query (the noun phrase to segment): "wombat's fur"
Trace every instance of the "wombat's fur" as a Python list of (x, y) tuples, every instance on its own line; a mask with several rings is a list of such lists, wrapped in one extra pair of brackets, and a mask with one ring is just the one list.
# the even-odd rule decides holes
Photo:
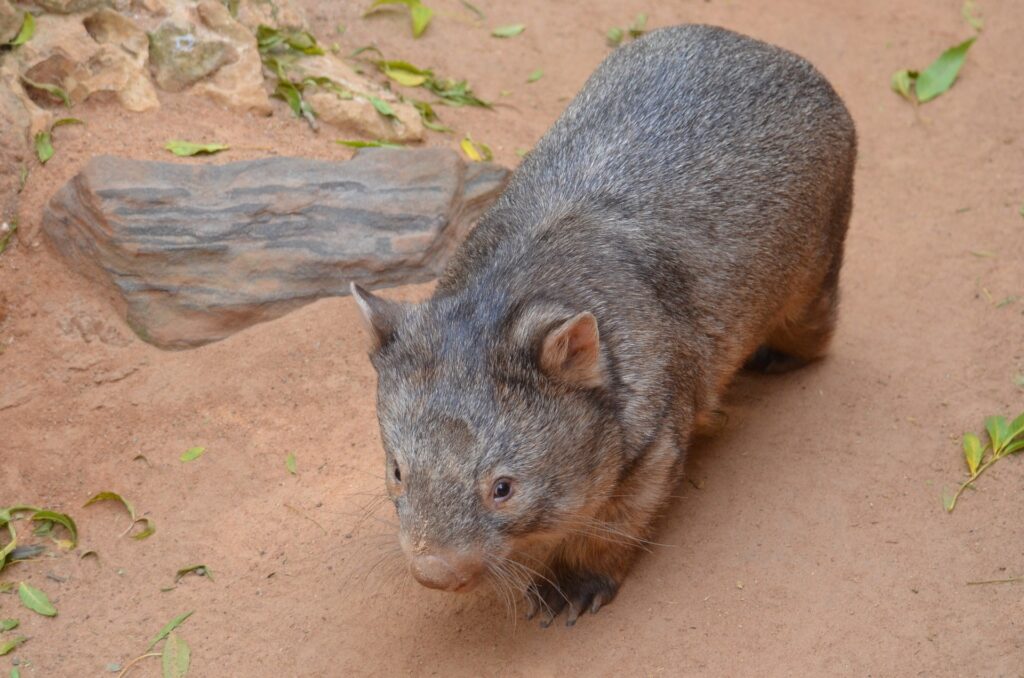
[(417, 579), (437, 588), (465, 590), (484, 574), (523, 585), (534, 610), (545, 609), (549, 620), (567, 606), (569, 622), (613, 599), (681, 470), (688, 441), (743, 363), (775, 372), (822, 356), (833, 332), (844, 238), (850, 216), (856, 145), (854, 125), (841, 100), (819, 72), (792, 53), (719, 28), (692, 25), (658, 30), (611, 54), (515, 173), (508, 187), (458, 251), (430, 300), (418, 306), (399, 305), (354, 288), (376, 342), (371, 357), (379, 376), (378, 412), (387, 461), (387, 485), (400, 517), (400, 538)]

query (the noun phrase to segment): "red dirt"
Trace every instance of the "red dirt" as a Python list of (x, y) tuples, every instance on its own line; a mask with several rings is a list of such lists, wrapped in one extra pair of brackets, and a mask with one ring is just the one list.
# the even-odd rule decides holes
[[(50, 620), (23, 610), (14, 595), (0, 595), (0, 617), (18, 616), (29, 642), (0, 661), (2, 672), (18, 657), (24, 676), (95, 676), (142, 653), (155, 631), (178, 612), (196, 610), (180, 631), (192, 647), (194, 676), (501, 675), (826, 675), (1019, 676), (1024, 666), (1024, 584), (965, 585), (967, 581), (1024, 575), (1024, 459), (1001, 461), (950, 516), (941, 509), (941, 493), (964, 475), (958, 435), (979, 428), (985, 415), (1024, 410), (1024, 393), (1012, 380), (1024, 370), (1024, 299), (998, 307), (989, 301), (1024, 294), (1024, 169), (1022, 144), (1024, 4), (1013, 0), (981, 0), (986, 26), (952, 91), (917, 110), (887, 89), (890, 72), (929, 63), (941, 50), (971, 35), (957, 1), (846, 1), (503, 3), (480, 1), (489, 27), (521, 21), (529, 26), (517, 39), (493, 40), (455, 0), (434, 0), (439, 15), (422, 40), (412, 41), (402, 15), (359, 19), (361, 4), (304, 2), (320, 40), (350, 49), (376, 40), (385, 53), (471, 80), (480, 94), (503, 103), (496, 111), (442, 108), (444, 121), (494, 147), (498, 160), (510, 164), (541, 135), (607, 52), (603, 32), (647, 10), (652, 27), (689, 21), (720, 24), (790, 48), (814, 61), (848, 102), (862, 138), (855, 209), (848, 245), (841, 325), (829, 360), (781, 378), (741, 377), (727, 401), (729, 421), (721, 436), (697, 445), (659, 536), (666, 545), (643, 557), (614, 604), (570, 629), (511, 621), (499, 596), (485, 591), (458, 597), (411, 584), (390, 554), (394, 531), (388, 506), (360, 515), (383, 492), (382, 459), (374, 412), (374, 380), (352, 300), (330, 298), (196, 351), (162, 352), (137, 340), (93, 287), (66, 271), (37, 237), (43, 203), (96, 152), (168, 160), (160, 146), (173, 137), (243, 146), (208, 163), (275, 153), (339, 159), (348, 155), (328, 133), (313, 134), (281, 105), (270, 119), (232, 115), (205, 101), (167, 95), (159, 113), (135, 116), (98, 102), (75, 108), (88, 125), (57, 130), (55, 159), (32, 170), (20, 209), (23, 238), (0, 257), (0, 346), (0, 505), (38, 503), (73, 514), (96, 561), (71, 554), (10, 566), (0, 581), (27, 581), (47, 590), (61, 612)], [(157, 523), (157, 534), (142, 543), (118, 536), (127, 519), (111, 505), (80, 507), (93, 492), (119, 490)], [(178, 567), (207, 563), (216, 579), (188, 577), (166, 593)], [(177, 457), (193, 444), (208, 448), (202, 459), (183, 465)], [(158, 676), (158, 661), (147, 658), (130, 675)], [(397, 297), (423, 297), (427, 286), (393, 291)], [(431, 134), (429, 144), (455, 146), (457, 137)], [(285, 472), (288, 452), (298, 459), (298, 476)], [(546, 71), (539, 83), (524, 83), (536, 67)], [(338, 20), (349, 26), (343, 38), (332, 35)]]

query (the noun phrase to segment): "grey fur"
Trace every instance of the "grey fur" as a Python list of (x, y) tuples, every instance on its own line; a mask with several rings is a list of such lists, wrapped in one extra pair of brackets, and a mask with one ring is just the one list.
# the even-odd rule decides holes
[[(381, 343), (371, 356), (379, 375), (378, 413), (389, 465), (400, 463), (403, 483), (393, 490), (406, 549), (453, 549), (515, 559), (521, 550), (539, 554), (574, 615), (611, 599), (631, 563), (637, 542), (625, 547), (580, 534), (580, 516), (598, 519), (637, 540), (645, 538), (683, 463), (687, 441), (747, 357), (762, 345), (779, 357), (802, 363), (822, 355), (834, 328), (838, 278), (851, 206), (856, 140), (852, 119), (832, 87), (808, 62), (789, 52), (720, 28), (690, 25), (658, 30), (612, 53), (518, 169), (508, 187), (455, 255), (432, 298), (419, 306), (400, 307), (362, 292), (358, 295)], [(537, 353), (544, 336), (562, 321), (586, 310), (598, 318), (604, 385), (583, 389), (540, 372)], [(516, 479), (516, 495), (499, 510), (488, 503), (490, 483), (502, 476)], [(581, 555), (598, 546), (613, 553), (606, 558)], [(627, 486), (633, 498), (617, 498)]]

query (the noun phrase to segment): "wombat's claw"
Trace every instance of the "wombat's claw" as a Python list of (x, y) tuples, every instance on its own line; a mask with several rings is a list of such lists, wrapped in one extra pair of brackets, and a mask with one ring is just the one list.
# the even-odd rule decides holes
[(593, 614), (612, 599), (617, 591), (618, 585), (608, 577), (603, 575), (588, 575), (575, 574), (560, 581), (560, 588), (546, 582), (532, 586), (527, 593), (527, 619), (532, 619), (540, 610), (544, 609), (545, 617), (540, 623), (541, 628), (547, 628), (563, 610), (567, 610), (566, 626), (574, 626), (580, 615), (588, 611)]

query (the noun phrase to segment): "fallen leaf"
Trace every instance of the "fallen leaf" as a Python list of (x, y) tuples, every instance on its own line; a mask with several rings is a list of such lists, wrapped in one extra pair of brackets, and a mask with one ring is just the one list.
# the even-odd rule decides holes
[(39, 131), (34, 137), (36, 153), (41, 164), (44, 164), (53, 157), (54, 153), (51, 136), (49, 132), (45, 131)]
[(181, 678), (187, 675), (190, 661), (190, 649), (186, 642), (172, 631), (168, 636), (162, 652), (161, 664), (163, 678)]
[(544, 73), (542, 69), (537, 69), (530, 73), (527, 79), (527, 83), (532, 83), (538, 81), (543, 77)]
[(289, 453), (286, 458), (285, 462), (286, 468), (290, 474), (295, 475), (297, 474), (297, 463), (295, 455), (293, 453)]
[(0, 632), (4, 632), (12, 630), (18, 627), (19, 621), (16, 619), (10, 618), (12, 619), (6, 619), (0, 620)]
[(384, 116), (393, 118), (397, 117), (393, 110), (387, 102), (377, 97), (371, 96), (367, 96), (367, 98), (378, 112), (379, 113)]
[(72, 104), (71, 100), (66, 90), (59, 86), (54, 84), (37, 82), (22, 75), (21, 80), (26, 84), (33, 88), (43, 91), (61, 100), (66, 107), (70, 108)]
[(519, 35), (525, 30), (526, 26), (523, 24), (512, 24), (494, 28), (491, 33), (492, 37), (505, 38), (510, 38)]
[(137, 517), (133, 505), (116, 492), (105, 491), (96, 494), (85, 503), (83, 507), (102, 501), (118, 501), (123, 505), (130, 515), (132, 522), (129, 526), (121, 535), (127, 535), (138, 522), (145, 522), (145, 528), (139, 533), (132, 535), (132, 539), (141, 540), (147, 538), (155, 532), (155, 525), (151, 519), (143, 517)]
[(966, 22), (974, 28), (974, 30), (980, 33), (984, 27), (984, 20), (977, 14), (974, 0), (965, 0), (962, 6), (961, 13)]
[(964, 62), (968, 51), (977, 38), (973, 37), (957, 45), (948, 49), (934, 62), (918, 75), (915, 85), (917, 99), (923, 103), (931, 100), (945, 92), (953, 85)]
[(336, 140), (335, 143), (352, 148), (389, 148), (396, 149), (405, 148), (402, 145), (381, 140), (374, 140), (370, 141), (364, 140)]
[(6, 655), (22, 644), (27, 641), (27, 638), (23, 636), (17, 636), (0, 644), (0, 656)]
[(618, 47), (621, 43), (625, 35), (623, 29), (616, 27), (611, 27), (606, 34), (606, 42), (611, 47)]
[(466, 0), (460, 0), (461, 4), (474, 14), (480, 20), (486, 19), (485, 14), (477, 7), (471, 3)]
[(192, 615), (194, 611), (188, 611), (177, 616), (167, 623), (151, 641), (149, 645), (146, 649), (147, 652), (151, 651), (157, 644)]
[(35, 17), (27, 10), (24, 14), (21, 26), (19, 32), (9, 44), (13, 47), (21, 45), (26, 43), (34, 36), (36, 27)]
[(908, 100), (912, 101), (913, 97), (911, 89), (912, 84), (918, 75), (916, 71), (905, 69), (892, 74), (891, 83), (892, 90), (898, 93)]
[(57, 611), (43, 591), (23, 582), (19, 583), (19, 597), (24, 605), (31, 610), (36, 612), (41, 615), (53, 617), (57, 615)]
[(70, 535), (70, 548), (74, 548), (77, 545), (78, 537), (77, 527), (74, 521), (69, 515), (47, 510), (41, 510), (32, 515), (32, 521), (42, 521), (50, 523), (56, 523), (65, 527)]
[(189, 462), (194, 460), (203, 455), (206, 447), (196, 446), (190, 448), (180, 455), (180, 462)]
[(214, 154), (229, 149), (229, 145), (218, 143), (199, 143), (177, 140), (168, 141), (164, 148), (179, 157), (188, 157), (203, 154)]
[(962, 444), (965, 458), (971, 477), (976, 476), (978, 468), (982, 460), (985, 449), (976, 434), (968, 433), (963, 435), (963, 440)]
[(174, 580), (176, 583), (185, 576), (192, 573), (198, 576), (208, 577), (212, 582), (214, 579), (210, 570), (203, 564), (197, 564), (188, 566), (177, 571)]
[(632, 25), (628, 28), (628, 32), (631, 38), (637, 38), (643, 35), (646, 31), (647, 14), (643, 13), (638, 13), (635, 17)]

